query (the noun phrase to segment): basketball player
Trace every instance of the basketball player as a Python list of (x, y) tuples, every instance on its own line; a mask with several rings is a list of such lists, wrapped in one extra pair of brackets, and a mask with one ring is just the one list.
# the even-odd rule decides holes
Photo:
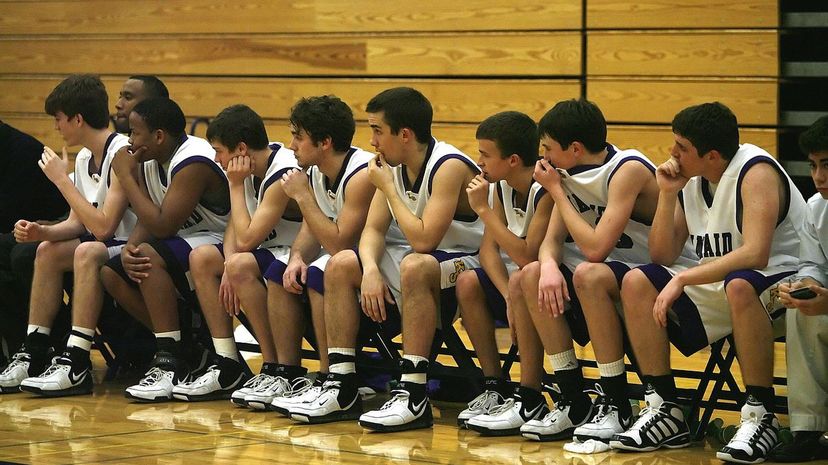
[[(689, 446), (690, 438), (687, 423), (677, 403), (675, 381), (670, 371), (669, 342), (687, 356), (733, 332), (747, 396), (741, 411), (741, 424), (734, 438), (716, 454), (721, 461), (758, 464), (778, 441), (778, 421), (773, 413), (773, 320), (785, 308), (778, 300), (778, 284), (795, 273), (806, 207), (803, 198), (779, 164), (767, 152), (751, 144), (740, 144), (736, 117), (724, 104), (713, 102), (687, 108), (676, 115), (672, 124), (675, 142), (670, 159), (658, 168), (659, 201), (649, 240), (650, 252), (654, 263), (637, 268), (625, 276), (622, 289), (625, 321), (645, 387), (646, 408), (628, 431), (614, 436), (610, 443), (613, 448), (645, 452), (662, 447), (675, 448)], [(696, 251), (697, 263), (686, 266), (675, 260), (688, 238)]]

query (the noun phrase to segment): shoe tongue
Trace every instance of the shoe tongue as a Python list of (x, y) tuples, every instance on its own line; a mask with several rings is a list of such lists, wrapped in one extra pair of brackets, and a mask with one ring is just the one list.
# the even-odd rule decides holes
[(741, 410), (741, 416), (743, 419), (752, 418), (761, 419), (762, 417), (767, 411), (762, 403), (759, 402), (754, 396), (750, 395)]
[(647, 384), (647, 389), (645, 393), (645, 400), (648, 406), (653, 409), (658, 409), (664, 401), (662, 397), (653, 389), (651, 385)]

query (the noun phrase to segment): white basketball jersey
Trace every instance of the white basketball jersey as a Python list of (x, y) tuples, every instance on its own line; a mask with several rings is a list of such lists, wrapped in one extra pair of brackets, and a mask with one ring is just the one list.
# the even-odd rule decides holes
[(507, 222), (507, 227), (516, 237), (525, 238), (536, 208), (540, 200), (546, 193), (545, 189), (537, 182), (533, 182), (528, 193), (525, 205), (516, 205), (515, 202), (517, 192), (504, 180), (500, 180), (496, 186), (497, 192), (504, 210), (505, 215)]
[[(263, 200), (265, 192), (272, 184), (279, 181), (285, 173), (299, 167), (293, 151), (276, 142), (272, 142), (268, 145), (272, 152), (268, 159), (268, 167), (263, 179), (256, 185), (252, 176), (248, 176), (245, 180), (245, 198), (249, 214), (251, 218)], [(277, 224), (271, 231), (259, 247), (266, 248), (281, 246), (288, 246), (292, 244), (301, 226), (301, 219), (290, 218), (283, 215)]]
[[(558, 170), (562, 177), (562, 184), (570, 201), (580, 213), (582, 217), (592, 225), (597, 225), (607, 206), (608, 200), (608, 188), (613, 176), (624, 163), (631, 162), (644, 164), (655, 175), (655, 166), (646, 156), (636, 150), (620, 150), (615, 146), (607, 145), (608, 153), (604, 163), (600, 165), (580, 165), (568, 170)], [(648, 246), (648, 238), (651, 225), (636, 221), (631, 217), (616, 246), (606, 259), (635, 264), (642, 264), (651, 262)], [(567, 246), (572, 245), (568, 241)]]
[(345, 156), (346, 157), (336, 179), (329, 181), (316, 165), (310, 167), (308, 171), (309, 180), (316, 202), (323, 213), (335, 223), (345, 201), (345, 193), (348, 182), (356, 173), (365, 168), (374, 155), (356, 147), (352, 147)]
[[(394, 181), (397, 192), (405, 205), (417, 217), (421, 219), (432, 191), (434, 176), (441, 165), (446, 161), (452, 159), (461, 160), (473, 169), (475, 173), (479, 173), (479, 169), (474, 161), (452, 145), (432, 139), (426, 153), (426, 160), (413, 186), (408, 186), (408, 179), (405, 165), (393, 166)], [(461, 251), (476, 252), (479, 248), (483, 231), (483, 222), (475, 215), (469, 218), (463, 218), (456, 214), (436, 249), (447, 251)], [(395, 218), (390, 227), (386, 239), (386, 243), (392, 243), (404, 237)], [(403, 238), (404, 243), (410, 243)]]
[[(177, 172), (183, 168), (193, 163), (206, 163), (226, 181), (224, 172), (215, 160), (215, 151), (206, 140), (193, 136), (184, 135), (180, 144), (171, 158), (166, 169), (155, 160), (151, 160), (144, 163), (142, 168), (148, 190), (151, 198), (156, 205), (161, 206), (169, 186)], [(198, 232), (211, 232), (223, 234), (226, 228), (229, 216), (229, 204), (225, 211), (219, 211), (215, 212), (199, 202), (196, 206), (191, 215), (180, 228), (177, 235), (184, 236)]]
[[(111, 165), (113, 159), (118, 150), (129, 144), (127, 136), (112, 132), (105, 143), (103, 161), (99, 172), (95, 172), (92, 152), (87, 147), (80, 150), (75, 160), (74, 181), (75, 186), (85, 199), (98, 209), (102, 210), (113, 175)], [(137, 219), (131, 209), (127, 208), (120, 223), (114, 232), (114, 237), (119, 238), (128, 237), (135, 225)]]
[(682, 190), (682, 201), (691, 242), (700, 263), (721, 257), (742, 245), (743, 239), (741, 228), (742, 202), (740, 189), (742, 179), (749, 169), (758, 163), (767, 163), (775, 168), (784, 181), (788, 196), (788, 202), (780, 206), (785, 215), (782, 221), (777, 224), (771, 245), (768, 267), (779, 266), (795, 266), (798, 262), (800, 238), (805, 218), (806, 204), (801, 194), (777, 161), (762, 149), (750, 144), (742, 144), (728, 165), (714, 192), (708, 181), (700, 176), (692, 178)]

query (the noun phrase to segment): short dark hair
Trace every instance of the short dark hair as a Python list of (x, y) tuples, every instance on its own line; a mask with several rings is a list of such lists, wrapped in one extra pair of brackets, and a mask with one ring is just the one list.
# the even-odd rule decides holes
[(433, 115), (433, 109), (428, 99), (421, 93), (415, 89), (408, 87), (397, 87), (383, 91), (372, 98), (366, 106), (366, 111), (370, 113), (384, 112), (384, 120), (389, 126), (393, 134), (398, 134), (401, 128), (407, 127), (415, 132), (417, 142), (428, 143), (431, 139), (431, 127)]
[(211, 142), (218, 141), (232, 151), (242, 141), (252, 149), (257, 150), (265, 149), (269, 142), (263, 119), (253, 110), (244, 104), (237, 104), (226, 108), (210, 121), (206, 135), (207, 140)]
[(689, 140), (697, 150), (700, 157), (712, 150), (718, 151), (724, 159), (731, 160), (739, 149), (739, 131), (736, 117), (728, 107), (719, 102), (711, 102), (689, 107), (679, 112), (672, 121), (672, 128), (673, 132)]
[(98, 76), (87, 74), (75, 74), (66, 78), (53, 89), (46, 99), (45, 104), (45, 112), (54, 117), (58, 112), (62, 112), (70, 118), (80, 114), (88, 125), (96, 129), (102, 129), (107, 127), (109, 123), (108, 94), (104, 85)]
[(589, 152), (595, 153), (603, 151), (606, 147), (607, 127), (605, 118), (598, 106), (585, 99), (572, 99), (559, 102), (542, 117), (539, 123), (539, 135), (547, 136), (558, 142), (564, 150), (574, 142), (581, 142)]
[(185, 134), (186, 121), (185, 117), (181, 109), (176, 102), (167, 98), (148, 98), (140, 102), (133, 108), (132, 112), (140, 116), (151, 132), (160, 129), (166, 132), (173, 137), (179, 137)]
[(145, 95), (148, 98), (158, 97), (165, 98), (169, 98), (169, 92), (165, 84), (157, 77), (153, 75), (132, 75), (128, 79), (140, 80), (143, 84)]
[(537, 125), (528, 115), (515, 111), (504, 111), (488, 117), (478, 126), (476, 133), (476, 139), (486, 139), (494, 141), (504, 158), (516, 154), (520, 157), (524, 166), (533, 166), (538, 160), (539, 139)]
[(310, 137), (313, 142), (317, 144), (330, 137), (335, 150), (341, 153), (350, 149), (355, 131), (355, 122), (352, 111), (348, 105), (334, 95), (325, 95), (302, 98), (293, 106), (289, 119), (291, 125), (298, 129), (303, 129)]
[(806, 155), (821, 152), (828, 152), (828, 116), (824, 116), (818, 119), (799, 136), (799, 146), (801, 151)]

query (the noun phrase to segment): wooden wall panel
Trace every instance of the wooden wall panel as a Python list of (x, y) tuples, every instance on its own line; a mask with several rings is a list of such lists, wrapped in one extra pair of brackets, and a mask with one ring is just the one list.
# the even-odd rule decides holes
[(712, 0), (587, 0), (587, 29), (708, 28), (776, 28), (779, 24), (779, 0), (736, 0), (730, 1)]
[[(457, 80), (435, 79), (426, 80), (310, 78), (306, 79), (173, 77), (164, 79), (173, 99), (179, 103), (187, 116), (213, 116), (224, 107), (238, 103), (246, 103), (266, 119), (288, 119), (291, 106), (301, 97), (334, 93), (351, 106), (357, 118), (361, 117), (368, 100), (384, 89), (404, 85), (416, 87), (431, 100), (435, 110), (435, 121), (477, 123), (498, 111), (515, 110), (524, 112), (538, 120), (554, 102), (564, 99), (577, 98), (580, 93), (580, 83), (576, 80), (483, 80), (461, 79)], [(29, 76), (0, 77), (0, 115), (12, 112), (42, 113), (45, 98), (63, 77)], [(103, 78), (110, 96), (110, 108), (113, 108), (125, 77), (104, 76)]]
[[(635, 148), (649, 157), (654, 163), (659, 164), (667, 160), (670, 155), (670, 151), (674, 141), (672, 131), (669, 126), (638, 126), (610, 125), (608, 129), (608, 141), (620, 148)], [(760, 129), (740, 128), (740, 142), (753, 144), (763, 148), (776, 157), (777, 150), (777, 137), (778, 131), (774, 129)]]
[(350, 2), (339, 0), (305, 0), (301, 2), (261, 0), (230, 1), (226, 0), (146, 0), (139, 1), (109, 0), (86, 1), (81, 8), (78, 1), (39, 1), (35, 7), (32, 2), (21, 1), (3, 2), (0, 17), (0, 34), (111, 34), (228, 33), (320, 33), (407, 32), (551, 30), (578, 30), (581, 26), (581, 0), (528, 0), (520, 2), (509, 0), (467, 0), (456, 2), (437, 0), (421, 0), (416, 3), (369, 0)]
[(657, 32), (636, 31), (632, 32), (589, 32), (587, 47), (587, 75), (634, 76), (724, 76), (775, 77), (779, 75), (778, 54), (778, 33), (774, 31), (738, 31), (716, 32), (678, 31)]
[(93, 71), (99, 74), (124, 74), (143, 73), (167, 75), (306, 76), (324, 75), (379, 76), (502, 76), (506, 75), (543, 76), (579, 75), (581, 65), (581, 42), (579, 33), (482, 34), (337, 36), (222, 36), (194, 38), (180, 38), (175, 36), (114, 40), (110, 38), (10, 38), (0, 39), (0, 74), (71, 73), (81, 71)]
[(637, 123), (670, 123), (676, 113), (689, 106), (718, 100), (730, 107), (736, 115), (740, 124), (757, 125), (776, 125), (778, 116), (778, 81), (774, 79), (762, 80), (703, 80), (594, 78), (589, 81), (587, 88), (587, 98), (595, 102), (602, 110), (606, 118), (611, 121)]

